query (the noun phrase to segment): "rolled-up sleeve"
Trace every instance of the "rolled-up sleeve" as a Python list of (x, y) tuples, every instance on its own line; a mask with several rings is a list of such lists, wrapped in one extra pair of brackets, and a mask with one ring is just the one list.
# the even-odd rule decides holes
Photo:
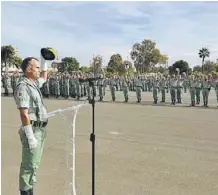
[(29, 107), (30, 97), (27, 90), (28, 90), (26, 86), (27, 85), (20, 85), (17, 89), (15, 95), (14, 93), (14, 98), (18, 109), (21, 108), (26, 108), (28, 109)]

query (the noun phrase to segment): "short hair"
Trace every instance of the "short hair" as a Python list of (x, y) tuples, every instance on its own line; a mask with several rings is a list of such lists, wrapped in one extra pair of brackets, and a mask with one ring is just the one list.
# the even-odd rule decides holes
[(28, 57), (26, 58), (22, 61), (21, 68), (24, 73), (25, 73), (26, 70), (29, 65), (29, 62), (34, 59), (35, 60), (40, 61), (36, 58), (34, 57)]

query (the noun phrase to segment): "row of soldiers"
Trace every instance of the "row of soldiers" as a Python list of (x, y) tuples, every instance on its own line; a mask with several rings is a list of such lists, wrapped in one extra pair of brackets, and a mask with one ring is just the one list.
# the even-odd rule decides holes
[[(117, 91), (122, 91), (124, 96), (124, 101), (128, 102), (129, 97), (128, 92), (131, 91), (136, 91), (136, 96), (137, 102), (140, 103), (142, 99), (142, 92), (144, 91), (153, 92), (153, 96), (154, 104), (158, 104), (158, 94), (160, 91), (161, 97), (161, 102), (165, 102), (166, 97), (166, 93), (170, 92), (171, 100), (171, 104), (182, 103), (182, 92), (186, 93), (188, 89), (189, 90), (191, 101), (191, 106), (199, 105), (200, 101), (201, 93), (203, 98), (203, 106), (208, 107), (208, 99), (211, 89), (215, 89), (218, 103), (218, 80), (217, 76), (208, 75), (198, 76), (193, 75), (187, 76), (185, 74), (177, 75), (167, 75), (158, 74), (150, 76), (146, 75), (140, 75), (131, 77), (129, 76), (121, 76), (113, 75), (109, 78), (106, 78), (104, 74), (101, 74), (98, 80), (93, 81), (93, 87), (90, 87), (90, 83), (86, 78), (92, 78), (94, 74), (86, 74), (81, 72), (79, 73), (70, 74), (68, 73), (58, 73), (50, 74), (46, 82), (41, 89), (43, 96), (48, 98), (51, 97), (60, 98), (58, 97), (70, 98), (68, 97), (75, 98), (78, 100), (83, 97), (87, 97), (87, 99), (91, 99), (92, 95), (97, 96), (97, 90), (99, 97), (99, 101), (103, 101), (105, 94), (106, 88), (108, 85), (111, 93), (112, 101), (116, 101), (116, 95)], [(14, 91), (17, 82), (23, 77), (16, 73), (11, 76), (11, 86)], [(3, 87), (5, 88), (5, 95), (9, 94), (8, 93), (8, 86), (5, 81), (10, 77), (8, 75), (4, 75), (2, 78)]]

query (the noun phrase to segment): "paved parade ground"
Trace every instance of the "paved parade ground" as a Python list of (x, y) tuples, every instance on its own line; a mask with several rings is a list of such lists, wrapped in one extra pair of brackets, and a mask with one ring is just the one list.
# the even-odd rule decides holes
[[(187, 106), (189, 102), (189, 94), (183, 94), (183, 100), (184, 104), (176, 106), (166, 105), (168, 106), (152, 106), (152, 93), (143, 93), (143, 100), (142, 105), (135, 103), (135, 93), (131, 92), (130, 104), (121, 103), (123, 96), (120, 91), (117, 99), (121, 102), (111, 104), (109, 95), (106, 98), (107, 102), (96, 104), (96, 195), (218, 195), (218, 110), (216, 107), (216, 100), (215, 93), (210, 96), (209, 104), (210, 108), (192, 108)], [(65, 195), (66, 186), (69, 182), (67, 166), (66, 160), (69, 155), (68, 128), (66, 121), (60, 116), (50, 118), (48, 128), (43, 160), (37, 176), (36, 195)], [(14, 102), (11, 97), (2, 97), (2, 127), (2, 194), (7, 195), (18, 194), (18, 176), (21, 157), (21, 146), (18, 135), (18, 129), (20, 125), (20, 118)], [(91, 129), (91, 105), (80, 109), (76, 121), (76, 173), (77, 195), (91, 195), (91, 143), (89, 140)], [(44, 101), (49, 112), (59, 108), (65, 108), (83, 102), (68, 100), (57, 100), (52, 99)], [(169, 96), (167, 100), (169, 103)]]

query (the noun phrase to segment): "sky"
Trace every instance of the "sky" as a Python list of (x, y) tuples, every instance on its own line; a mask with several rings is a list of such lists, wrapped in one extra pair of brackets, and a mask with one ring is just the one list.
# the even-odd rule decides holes
[(1, 7), (1, 45), (8, 45), (10, 44), (18, 49), (18, 55), (22, 57), (33, 56), (39, 57), (40, 48), (48, 46), (56, 48), (59, 54), (59, 58), (68, 57), (74, 57), (80, 62), (81, 66), (89, 65), (90, 61), (94, 55), (102, 54), (106, 66), (112, 54), (118, 53), (122, 55), (123, 60), (130, 59), (130, 51), (134, 43), (149, 39), (156, 42), (156, 47), (159, 48), (161, 53), (168, 55), (169, 59), (168, 64), (171, 65), (178, 60), (186, 60), (191, 67), (201, 64), (201, 60), (198, 56), (198, 51), (203, 47), (207, 47), (211, 54), (209, 60), (214, 60), (218, 59), (218, 2), (124, 2), (78, 2), (80, 1), (72, 2), (2, 2)]

